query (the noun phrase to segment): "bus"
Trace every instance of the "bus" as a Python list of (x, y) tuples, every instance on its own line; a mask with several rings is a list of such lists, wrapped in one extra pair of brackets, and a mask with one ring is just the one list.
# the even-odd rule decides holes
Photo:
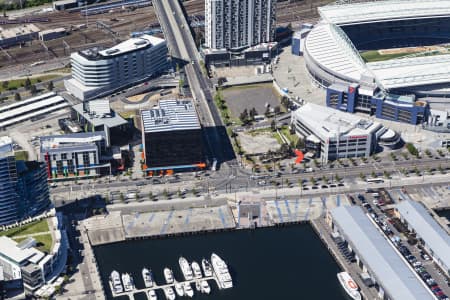
[(366, 182), (369, 183), (384, 183), (384, 180), (381, 178), (369, 178), (371, 179), (366, 179)]

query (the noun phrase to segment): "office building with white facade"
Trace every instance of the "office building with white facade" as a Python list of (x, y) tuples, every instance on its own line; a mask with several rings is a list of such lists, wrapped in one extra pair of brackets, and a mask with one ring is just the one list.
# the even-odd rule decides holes
[(128, 87), (157, 75), (167, 70), (169, 66), (167, 45), (165, 40), (160, 38), (148, 35), (143, 35), (139, 37), (132, 38), (108, 49), (93, 48), (77, 52), (71, 54), (72, 78), (64, 82), (66, 89), (73, 95), (82, 100), (87, 100), (106, 95), (118, 90)]
[(206, 46), (213, 49), (240, 49), (250, 47), (259, 44), (273, 41), (275, 28), (275, 10), (276, 0), (206, 0), (205, 5), (205, 24)]
[(386, 131), (380, 123), (365, 119), (358, 116), (311, 103), (307, 103), (292, 113), (292, 125), (298, 135), (305, 138), (306, 149), (315, 152), (316, 156), (320, 158), (323, 163), (341, 158), (358, 157), (369, 157), (374, 151), (378, 143), (378, 137)]
[(447, 233), (436, 221), (422, 204), (411, 200), (405, 200), (398, 204), (396, 207), (402, 221), (406, 224), (408, 228), (416, 233), (417, 237), (424, 248), (430, 255), (435, 263), (445, 272), (446, 276), (450, 276), (450, 237)]

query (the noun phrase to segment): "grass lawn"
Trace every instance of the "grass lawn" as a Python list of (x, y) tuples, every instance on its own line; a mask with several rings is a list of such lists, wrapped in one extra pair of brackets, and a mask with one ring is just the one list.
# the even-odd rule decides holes
[(367, 62), (371, 62), (384, 61), (412, 54), (413, 53), (401, 53), (385, 54), (383, 55), (379, 54), (377, 50), (372, 50), (370, 51), (366, 51), (360, 54), (364, 61)]
[(49, 231), (49, 227), (46, 219), (39, 221), (28, 224), (20, 227), (16, 227), (5, 231), (0, 232), (0, 236), (5, 236), (5, 235), (12, 238), (15, 236), (19, 236), (37, 233), (42, 232), (47, 232)]
[(19, 160), (28, 161), (28, 152), (26, 151), (16, 151), (14, 152), (16, 160)]
[(297, 143), (297, 142), (299, 138), (296, 134), (291, 134), (289, 128), (287, 126), (283, 126), (280, 131), (292, 144), (293, 141), (294, 145)]
[[(12, 90), (17, 89), (24, 86), (25, 85), (26, 77), (22, 78), (24, 79), (17, 79), (8, 81), (8, 85), (4, 88), (3, 83), (5, 81), (0, 82), (0, 92), (2, 92), (6, 90)], [(30, 78), (31, 84), (35, 84), (41, 82), (48, 81), (61, 76), (57, 75), (45, 75), (43, 76)]]
[[(51, 234), (47, 234), (43, 235), (40, 235), (32, 237), (36, 240), (37, 243), (36, 248), (40, 250), (41, 251), (49, 253), (51, 249), (52, 245), (52, 238)], [(13, 239), (18, 243), (26, 239), (25, 237), (21, 238)]]

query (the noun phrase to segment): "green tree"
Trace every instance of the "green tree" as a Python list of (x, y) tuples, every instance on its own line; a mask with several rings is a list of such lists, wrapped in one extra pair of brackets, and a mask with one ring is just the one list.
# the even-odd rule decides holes
[(250, 110), (249, 115), (250, 117), (252, 121), (253, 121), (255, 117), (258, 113), (256, 109), (254, 107)]
[(47, 86), (47, 90), (52, 91), (54, 89), (54, 85), (53, 81), (50, 81)]
[(264, 114), (267, 119), (270, 115), (270, 105), (268, 105), (267, 104), (266, 109)]
[(270, 127), (271, 125), (271, 130), (274, 131), (276, 131), (277, 128), (275, 120), (273, 119), (271, 122)]
[(411, 143), (407, 143), (406, 146), (407, 149), (411, 155), (418, 157), (419, 153), (416, 147)]
[(276, 106), (275, 105), (274, 110), (275, 115), (279, 114), (281, 111), (281, 110), (280, 106)]
[(7, 89), (9, 84), (9, 81), (3, 81), (2, 83), (2, 87), (5, 89)]
[(154, 197), (152, 192), (150, 191), (148, 195), (148, 197), (150, 201), (153, 200), (153, 196)]
[(36, 95), (38, 91), (35, 85), (31, 85), (30, 88), (30, 92), (32, 95)]
[(15, 102), (16, 101), (20, 101), (21, 99), (21, 95), (20, 94), (16, 92), (14, 95)]
[(27, 77), (24, 83), (24, 86), (26, 90), (30, 90), (31, 86), (31, 80)]
[(239, 118), (240, 120), (244, 125), (248, 123), (249, 114), (248, 113), (247, 109), (243, 109), (245, 110), (240, 114)]
[(119, 198), (121, 202), (125, 202), (125, 198), (123, 193), (121, 192), (119, 196)]

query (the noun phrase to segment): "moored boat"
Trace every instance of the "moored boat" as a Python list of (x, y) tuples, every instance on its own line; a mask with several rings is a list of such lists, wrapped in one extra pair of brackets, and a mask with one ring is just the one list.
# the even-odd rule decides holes
[(178, 282), (175, 282), (175, 290), (178, 296), (184, 296), (184, 290), (182, 284)]
[(131, 275), (127, 273), (123, 273), (125, 274), (122, 274), (122, 280), (125, 292), (129, 292), (133, 290), (134, 288), (134, 284), (133, 279)]
[(213, 253), (211, 257), (211, 261), (214, 272), (215, 273), (218, 280), (219, 286), (222, 289), (232, 288), (233, 286), (232, 279), (227, 266), (224, 260), (221, 259), (217, 254)]
[(191, 266), (193, 271), (194, 277), (198, 279), (203, 277), (200, 266), (196, 261), (193, 261), (191, 264)]
[(193, 278), (193, 273), (191, 268), (188, 262), (184, 257), (180, 257), (179, 260), (179, 264), (182, 272), (185, 279), (186, 280), (192, 280)]
[(194, 291), (193, 291), (191, 286), (189, 282), (184, 282), (183, 285), (185, 295), (186, 295), (191, 298), (194, 296)]
[(163, 289), (163, 291), (167, 300), (173, 300), (177, 297), (176, 296), (172, 288), (171, 287), (167, 287)]
[(210, 263), (207, 259), (203, 258), (205, 259), (202, 259), (202, 268), (204, 273), (206, 277), (208, 277), (212, 276), (212, 267)]
[(110, 282), (112, 290), (115, 294), (118, 294), (123, 292), (123, 287), (120, 278), (119, 272), (115, 271), (115, 270), (111, 272), (110, 278)]
[(174, 281), (173, 273), (171, 269), (167, 268), (164, 268), (164, 275), (165, 279), (168, 284), (172, 284)]
[(148, 292), (148, 296), (149, 300), (157, 300), (157, 296), (155, 290), (149, 290)]
[(349, 296), (354, 300), (361, 300), (361, 295), (359, 291), (359, 287), (358, 286), (352, 278), (347, 272), (341, 272), (337, 274), (337, 277), (341, 285), (348, 295)]
[(201, 283), (201, 291), (204, 293), (209, 294), (211, 290), (209, 285), (207, 281), (206, 280), (202, 280)]
[(142, 271), (142, 275), (144, 282), (144, 284), (146, 288), (149, 288), (153, 286), (153, 281), (152, 274), (150, 270), (146, 268), (143, 268)]

